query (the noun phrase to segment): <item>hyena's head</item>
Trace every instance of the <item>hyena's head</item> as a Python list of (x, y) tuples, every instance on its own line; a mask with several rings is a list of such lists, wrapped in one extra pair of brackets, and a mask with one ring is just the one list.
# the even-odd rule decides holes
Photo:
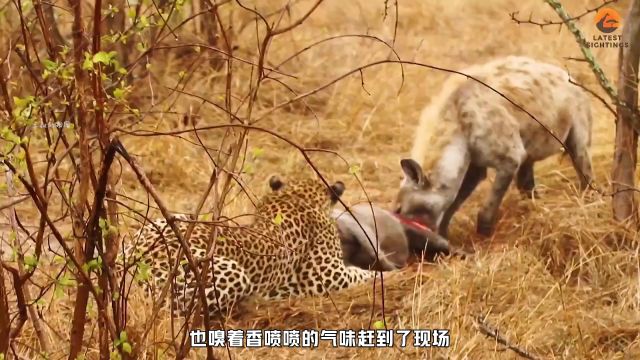
[(437, 230), (445, 210), (446, 202), (445, 196), (437, 191), (433, 188), (428, 176), (424, 174), (422, 167), (414, 159), (402, 159), (400, 162), (404, 177), (397, 195), (394, 207), (396, 213), (422, 224), (435, 231)]

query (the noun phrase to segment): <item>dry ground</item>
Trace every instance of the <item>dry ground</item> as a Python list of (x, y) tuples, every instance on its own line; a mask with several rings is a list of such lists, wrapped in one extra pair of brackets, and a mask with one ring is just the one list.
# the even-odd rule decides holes
[[(514, 190), (505, 198), (497, 234), (486, 240), (474, 235), (477, 206), (488, 187), (482, 186), (453, 220), (451, 241), (476, 251), (476, 257), (464, 261), (451, 259), (439, 264), (415, 264), (400, 273), (385, 275), (385, 316), (391, 329), (450, 328), (451, 348), (445, 349), (342, 350), (325, 347), (316, 350), (290, 349), (233, 350), (240, 359), (327, 358), (398, 358), (511, 359), (517, 356), (480, 332), (473, 320), (481, 314), (510, 341), (542, 358), (581, 359), (640, 359), (640, 259), (637, 234), (611, 222), (610, 199), (594, 194), (579, 196), (574, 187), (576, 176), (568, 160), (553, 158), (535, 167), (542, 197), (536, 201), (523, 200)], [(370, 199), (383, 206), (390, 205), (401, 177), (398, 161), (409, 152), (419, 112), (446, 77), (444, 73), (406, 65), (402, 89), (399, 65), (384, 65), (365, 70), (362, 78), (355, 74), (305, 100), (313, 113), (300, 104), (273, 113), (257, 124), (285, 136), (304, 147), (334, 150), (360, 169), (359, 176)], [(565, 59), (580, 56), (579, 49), (568, 30), (514, 24), (508, 13), (518, 11), (526, 18), (531, 11), (537, 19), (557, 19), (554, 13), (540, 0), (445, 1), (401, 1), (395, 48), (403, 59), (455, 69), (503, 55), (520, 54), (566, 66), (577, 80), (592, 89), (599, 89), (586, 64)], [(331, 329), (368, 327), (370, 319), (381, 320), (380, 288), (363, 287), (335, 294), (329, 299), (302, 299), (273, 304), (264, 303), (246, 304), (241, 314), (227, 321), (228, 328)], [(199, 147), (173, 137), (145, 138), (121, 136), (124, 145), (139, 158), (173, 211), (192, 211), (210, 176), (211, 165)], [(393, 6), (385, 21), (383, 1), (362, 0), (344, 1), (327, 0), (298, 30), (273, 41), (269, 59), (274, 65), (316, 40), (340, 34), (372, 34), (391, 43), (394, 32)], [(371, 40), (350, 38), (331, 41), (312, 49), (282, 69), (298, 79), (282, 78), (297, 92), (309, 91), (358, 66), (390, 56), (388, 48)], [(294, 149), (266, 134), (253, 133), (249, 148), (263, 148), (264, 155), (251, 163), (252, 172), (244, 177), (255, 194), (265, 193), (267, 176), (278, 172), (285, 177), (308, 168)], [(135, 96), (141, 108), (159, 111), (170, 101), (151, 107), (175, 84), (178, 72), (189, 68), (189, 55), (180, 59), (169, 55), (151, 61), (151, 80), (139, 81)], [(606, 188), (611, 167), (614, 118), (597, 100), (593, 100), (594, 124), (593, 156), (598, 184)], [(315, 154), (312, 159), (329, 180), (343, 180), (348, 188), (343, 198), (349, 205), (367, 199), (349, 171), (349, 166), (332, 154)], [(224, 92), (224, 76), (202, 65), (192, 71), (184, 90), (214, 100)], [(223, 114), (191, 97), (173, 95), (172, 113), (198, 112), (198, 125), (216, 124), (226, 120)], [(269, 81), (262, 90), (258, 114), (293, 95), (278, 84)], [(182, 126), (180, 114), (149, 115), (137, 128), (169, 130)], [(618, 50), (596, 48), (595, 55), (611, 79), (615, 79)], [(144, 192), (127, 169), (119, 188), (126, 195), (146, 202)], [(238, 54), (254, 55), (254, 28), (248, 25), (238, 37)], [(131, 308), (132, 334), (150, 312), (139, 297)], [(54, 328), (67, 329), (68, 309), (62, 305), (48, 316)], [(564, 1), (571, 15), (599, 4), (595, 1)], [(249, 71), (240, 67), (233, 87), (246, 93)], [(230, 214), (248, 211), (248, 202), (240, 197), (227, 207)], [(579, 22), (588, 37), (596, 33), (592, 14)], [(158, 343), (171, 337), (168, 324), (162, 321), (155, 334)], [(200, 134), (206, 144), (218, 145), (222, 133), (212, 131)], [(291, 14), (299, 16), (310, 2), (301, 1)], [(197, 350), (190, 355), (204, 358), (205, 352)], [(622, 11), (628, 2), (613, 6)]]

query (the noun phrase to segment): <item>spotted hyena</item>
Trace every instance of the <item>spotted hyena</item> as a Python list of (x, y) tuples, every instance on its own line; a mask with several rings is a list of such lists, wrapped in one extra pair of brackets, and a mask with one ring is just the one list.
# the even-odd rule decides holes
[[(489, 85), (494, 91), (481, 83), (460, 75), (452, 75), (443, 85), (440, 92), (422, 112), (410, 159), (400, 160), (404, 178), (397, 196), (396, 211), (400, 214), (415, 218), (438, 230), (441, 235), (446, 237), (449, 223), (453, 215), (481, 181), (486, 178), (487, 167), (495, 169), (496, 175), (490, 192), (477, 216), (477, 232), (482, 235), (492, 235), (499, 206), (514, 177), (518, 189), (530, 197), (534, 196), (534, 163), (562, 151), (562, 146), (548, 131), (564, 142), (564, 147), (572, 156), (573, 165), (580, 179), (580, 187), (584, 190), (593, 179), (590, 152), (592, 122), (589, 98), (580, 88), (570, 83), (568, 73), (559, 67), (524, 57), (510, 56), (471, 67), (461, 71)], [(526, 109), (537, 121), (505, 99), (501, 94)]]

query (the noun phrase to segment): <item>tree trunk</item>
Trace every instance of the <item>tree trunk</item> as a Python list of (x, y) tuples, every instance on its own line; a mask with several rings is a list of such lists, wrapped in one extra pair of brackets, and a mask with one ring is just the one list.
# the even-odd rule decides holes
[(637, 158), (638, 135), (633, 129), (631, 123), (634, 117), (638, 117), (638, 71), (640, 59), (640, 0), (634, 0), (630, 6), (624, 24), (622, 36), (622, 42), (629, 42), (629, 48), (622, 48), (620, 52), (618, 90), (619, 99), (622, 103), (617, 105), (616, 137), (615, 144), (613, 172), (612, 177), (614, 193), (612, 203), (614, 218), (618, 221), (623, 221), (631, 219), (637, 220), (637, 210), (634, 187), (635, 181), (635, 173)]
[[(73, 225), (75, 240), (75, 255), (79, 264), (85, 263), (83, 240), (86, 204), (88, 196), (90, 174), (91, 168), (89, 164), (90, 158), (87, 135), (87, 128), (85, 100), (88, 85), (85, 70), (81, 69), (83, 56), (87, 48), (83, 35), (85, 31), (83, 21), (82, 0), (68, 0), (73, 13), (72, 33), (73, 37), (74, 72), (76, 91), (76, 103), (74, 107), (74, 115), (79, 135), (80, 160), (79, 173), (79, 191), (74, 195), (73, 212)], [(74, 313), (70, 333), (69, 360), (75, 360), (80, 353), (83, 344), (86, 315), (86, 308), (89, 296), (88, 284), (81, 281), (79, 285), (74, 306)]]

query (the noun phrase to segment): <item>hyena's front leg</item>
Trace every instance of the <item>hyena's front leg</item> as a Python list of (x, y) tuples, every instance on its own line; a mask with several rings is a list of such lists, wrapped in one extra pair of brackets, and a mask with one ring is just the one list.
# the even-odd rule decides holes
[(534, 167), (534, 162), (530, 160), (527, 160), (521, 164), (518, 170), (516, 177), (516, 185), (519, 191), (525, 195), (529, 198), (538, 198), (538, 194), (535, 190)]
[(489, 236), (493, 233), (497, 217), (499, 207), (513, 179), (518, 167), (517, 163), (512, 163), (508, 164), (504, 164), (501, 168), (496, 169), (496, 175), (491, 192), (485, 203), (478, 214), (477, 221), (477, 233), (485, 236)]
[(448, 238), (448, 229), (450, 221), (455, 213), (472, 193), (481, 181), (485, 179), (487, 171), (485, 167), (479, 167), (472, 165), (470, 165), (466, 173), (459, 191), (454, 201), (445, 212), (439, 226), (438, 232), (441, 237)]

